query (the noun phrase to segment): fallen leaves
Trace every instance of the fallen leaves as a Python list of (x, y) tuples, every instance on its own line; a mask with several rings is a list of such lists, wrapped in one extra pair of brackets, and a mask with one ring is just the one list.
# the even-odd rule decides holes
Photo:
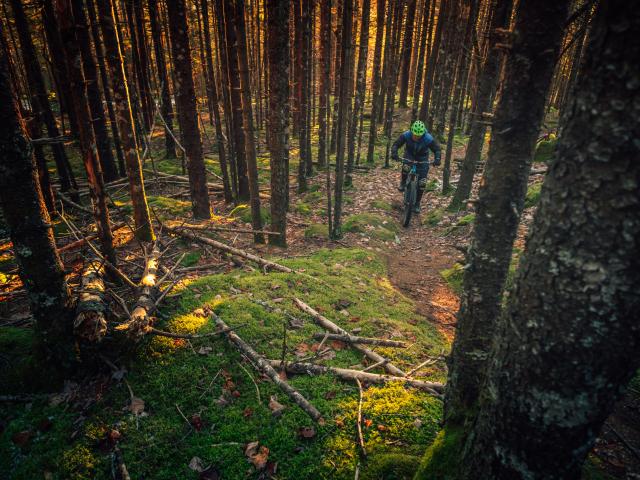
[(33, 435), (33, 431), (29, 430), (25, 430), (18, 432), (14, 433), (11, 438), (12, 442), (19, 447), (25, 446), (29, 441)]
[(133, 414), (137, 416), (143, 413), (145, 408), (145, 404), (144, 400), (138, 397), (132, 396), (131, 399), (130, 404), (128, 408)]
[(270, 398), (269, 404), (268, 405), (271, 410), (274, 417), (280, 417), (283, 411), (286, 407), (278, 402), (277, 400), (277, 396), (273, 394)]
[(248, 443), (245, 448), (245, 455), (250, 463), (252, 463), (257, 470), (263, 470), (267, 464), (269, 455), (269, 449), (265, 446), (260, 446), (258, 441)]
[(304, 426), (306, 427), (300, 427), (298, 431), (298, 433), (301, 438), (308, 439), (315, 437), (316, 433), (315, 429), (312, 427), (308, 427)]

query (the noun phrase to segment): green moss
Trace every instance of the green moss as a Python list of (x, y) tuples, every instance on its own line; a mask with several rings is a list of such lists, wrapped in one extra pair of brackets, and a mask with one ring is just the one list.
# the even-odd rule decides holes
[(528, 188), (525, 199), (525, 208), (533, 207), (539, 202), (542, 185), (543, 183), (539, 182), (533, 184)]
[(385, 200), (381, 199), (376, 199), (371, 202), (371, 207), (389, 212), (392, 211), (392, 207), (390, 203)]
[(438, 182), (438, 180), (434, 178), (432, 178), (427, 184), (425, 190), (427, 192), (433, 192), (437, 190), (439, 185)]
[(533, 161), (543, 163), (548, 163), (552, 160), (556, 150), (558, 140), (554, 135), (553, 138), (539, 142), (536, 148)]
[(163, 212), (173, 216), (180, 216), (184, 215), (190, 211), (192, 206), (191, 202), (162, 196), (152, 195), (148, 195), (148, 202), (151, 208), (152, 207), (157, 211)]
[(306, 203), (299, 201), (294, 206), (294, 210), (295, 212), (305, 216), (311, 215), (312, 211), (311, 206)]
[(305, 229), (304, 236), (307, 238), (328, 238), (328, 226), (325, 224), (312, 224)]
[(313, 190), (311, 190), (311, 187), (317, 187), (317, 185), (311, 185), (307, 194), (304, 195), (304, 201), (308, 203), (314, 204), (318, 202), (322, 202), (325, 198), (325, 194), (321, 191), (320, 191), (316, 188)]
[(437, 208), (429, 211), (427, 215), (425, 216), (423, 221), (423, 225), (436, 226), (441, 221), (443, 217), (445, 212), (445, 208)]
[(197, 264), (201, 256), (201, 252), (199, 251), (191, 251), (193, 252), (188, 252), (182, 259), (180, 263), (182, 267), (189, 267), (194, 265)]
[(437, 479), (439, 480), (456, 479), (459, 466), (460, 453), (464, 436), (462, 430), (453, 428), (449, 428), (440, 432), (434, 441), (427, 449), (423, 457), (418, 470), (415, 476), (415, 480), (430, 480)]
[(376, 214), (366, 213), (352, 215), (346, 218), (342, 227), (343, 232), (361, 233), (365, 233), (372, 229), (383, 228), (396, 233), (399, 229), (397, 224), (390, 221), (386, 218)]
[[(132, 478), (187, 479), (198, 477), (187, 467), (192, 456), (198, 456), (207, 464), (214, 463), (224, 478), (252, 478), (258, 475), (244, 457), (243, 445), (256, 440), (269, 449), (269, 460), (278, 463), (278, 479), (320, 478), (352, 479), (355, 465), (355, 418), (359, 393), (353, 386), (330, 375), (289, 377), (289, 382), (325, 415), (325, 426), (316, 425), (293, 403), (271, 382), (265, 380), (245, 363), (253, 381), (241, 367), (243, 356), (222, 337), (190, 341), (153, 337), (140, 344), (135, 357), (129, 363), (117, 363), (127, 367), (127, 381), (136, 397), (143, 398), (148, 416), (137, 418), (123, 408), (129, 403), (129, 392), (125, 383), (115, 383), (97, 399), (95, 406), (81, 412), (64, 404), (56, 408), (36, 401), (30, 409), (0, 403), (0, 417), (9, 419), (0, 437), (0, 471), (7, 472), (9, 478), (24, 479), (41, 478), (44, 471), (54, 472), (54, 478), (110, 478), (109, 453), (98, 448), (115, 423), (122, 436), (119, 444)], [(414, 303), (393, 287), (388, 278), (383, 259), (364, 249), (321, 249), (310, 256), (279, 260), (294, 270), (304, 270), (304, 274), (240, 270), (196, 279), (163, 303), (161, 329), (184, 333), (213, 331), (212, 320), (194, 311), (208, 305), (264, 357), (278, 358), (282, 351), (283, 312), (269, 311), (251, 301), (256, 298), (269, 301), (303, 321), (300, 329), (287, 329), (287, 345), (291, 350), (313, 346), (312, 335), (322, 329), (294, 306), (290, 299), (297, 296), (345, 329), (360, 328), (363, 336), (378, 336), (391, 331), (416, 343), (413, 349), (376, 348), (400, 368), (409, 369), (427, 355), (438, 355), (447, 343), (435, 327), (426, 321), (406, 322), (416, 316)], [(397, 383), (366, 388), (363, 414), (370, 422), (364, 431), (367, 448), (373, 455), (402, 453), (419, 456), (433, 439), (442, 415), (440, 401), (422, 392), (405, 388)], [(34, 428), (42, 418), (52, 418), (52, 430), (35, 435), (23, 451), (10, 440), (16, 432)], [(334, 348), (335, 357), (324, 363), (348, 368), (361, 362), (361, 355), (348, 348)], [(204, 426), (200, 431), (192, 430), (177, 411), (176, 403), (187, 418), (199, 413)], [(218, 404), (227, 377), (233, 384), (238, 396), (230, 396), (227, 405)], [(286, 407), (281, 417), (274, 418), (267, 404), (273, 394)], [(317, 435), (310, 439), (299, 438), (298, 430), (304, 426), (314, 426)], [(427, 379), (443, 382), (446, 372), (435, 365)], [(334, 306), (341, 301), (349, 301), (348, 316), (337, 312)], [(203, 345), (214, 349), (207, 355), (195, 354)], [(260, 403), (253, 380), (260, 391)]]
[(400, 453), (374, 454), (369, 456), (366, 466), (362, 473), (361, 478), (364, 480), (412, 480), (420, 460), (419, 456), (408, 455)]
[[(246, 223), (252, 223), (251, 209), (249, 205), (243, 204), (236, 207), (230, 212), (230, 216), (237, 217), (242, 221)], [(260, 209), (260, 214), (262, 221), (263, 225), (271, 223), (271, 217), (270, 210), (262, 205)]]
[(446, 269), (441, 271), (440, 274), (447, 283), (452, 290), (458, 295), (462, 295), (463, 286), (463, 282), (464, 270), (462, 265), (455, 263), (452, 268)]
[(475, 214), (471, 213), (464, 216), (458, 219), (455, 224), (447, 227), (442, 235), (446, 236), (464, 227), (471, 225), (475, 220)]

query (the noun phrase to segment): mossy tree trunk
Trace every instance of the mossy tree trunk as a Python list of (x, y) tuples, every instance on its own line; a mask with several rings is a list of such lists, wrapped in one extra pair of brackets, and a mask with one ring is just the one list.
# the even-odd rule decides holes
[(210, 219), (211, 217), (206, 174), (200, 133), (191, 60), (191, 48), (189, 44), (189, 31), (186, 5), (184, 0), (167, 1), (170, 36), (176, 77), (176, 86), (175, 93), (180, 128), (185, 152), (194, 217), (200, 219)]
[(125, 159), (125, 165), (128, 178), (136, 229), (136, 238), (142, 241), (154, 241), (154, 235), (144, 185), (141, 162), (138, 149), (127, 79), (123, 61), (122, 46), (118, 31), (115, 27), (114, 5), (111, 0), (101, 0), (97, 3), (108, 63), (111, 73), (117, 120)]
[(512, 249), (524, 203), (531, 162), (537, 135), (544, 113), (545, 97), (550, 84), (563, 33), (563, 24), (567, 16), (568, 0), (545, 0), (538, 2), (521, 2), (517, 12), (515, 28), (517, 33), (507, 60), (501, 97), (496, 110), (491, 144), (479, 194), (473, 238), (469, 251), (468, 266), (465, 270), (456, 337), (453, 344), (445, 406), (445, 415), (448, 422), (464, 422), (467, 415), (476, 408), (480, 388), (485, 380), (491, 347), (502, 302), (502, 291), (510, 262)]
[[(461, 463), (471, 478), (579, 479), (583, 462), (593, 446), (597, 434), (625, 387), (640, 366), (640, 327), (636, 318), (640, 302), (640, 264), (638, 253), (640, 234), (640, 164), (636, 139), (640, 128), (640, 67), (637, 60), (640, 56), (640, 3), (614, 0), (598, 4), (586, 57), (567, 116), (567, 122), (543, 189), (531, 232), (508, 307), (501, 323), (492, 366), (484, 392), (484, 401)], [(556, 17), (561, 25), (562, 16), (544, 18), (546, 22)]]
[(269, 242), (282, 246), (286, 246), (286, 241), (288, 182), (289, 130), (289, 84), (288, 80), (290, 67), (289, 44), (289, 30), (290, 16), (289, 2), (282, 0), (267, 0), (267, 49), (269, 92), (268, 122), (271, 175), (271, 229), (279, 234), (270, 237)]
[(72, 301), (63, 266), (57, 252), (50, 220), (46, 210), (40, 189), (31, 147), (20, 118), (17, 104), (9, 78), (8, 60), (4, 52), (0, 50), (0, 118), (4, 119), (0, 133), (0, 202), (4, 218), (9, 228), (13, 248), (19, 267), (19, 274), (27, 291), (31, 311), (36, 321), (37, 347), (43, 361), (52, 362), (60, 369), (68, 368), (73, 361), (72, 316)]

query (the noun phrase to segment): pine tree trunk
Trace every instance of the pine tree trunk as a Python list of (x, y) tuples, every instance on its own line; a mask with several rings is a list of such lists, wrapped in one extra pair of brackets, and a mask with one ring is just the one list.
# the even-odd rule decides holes
[(147, 133), (153, 122), (153, 114), (150, 85), (148, 73), (148, 60), (145, 43), (144, 16), (141, 9), (141, 0), (126, 0), (125, 4), (128, 23), (131, 46), (132, 58), (132, 65), (134, 69), (137, 82), (137, 91), (139, 98), (142, 116), (144, 120), (144, 128)]
[(191, 52), (185, 0), (175, 0), (167, 3), (171, 41), (177, 83), (175, 93), (179, 122), (186, 159), (194, 218), (207, 219), (211, 218), (205, 167), (202, 149), (191, 61)]
[[(252, 226), (254, 231), (261, 231), (263, 227), (260, 202), (257, 164), (253, 118), (253, 112), (246, 40), (246, 32), (244, 14), (245, 5), (243, 0), (235, 0), (235, 9), (234, 24), (236, 32), (239, 73), (241, 84), (242, 109), (247, 167), (249, 185)], [(264, 243), (264, 237), (262, 233), (254, 233), (254, 243)]]
[(640, 233), (640, 167), (637, 147), (628, 141), (640, 130), (640, 110), (622, 107), (640, 102), (638, 85), (640, 48), (637, 33), (640, 29), (640, 3), (614, 0), (598, 4), (590, 42), (586, 50), (587, 61), (582, 70), (555, 159), (546, 178), (526, 251), (521, 263), (511, 301), (501, 324), (495, 357), (486, 389), (492, 400), (484, 403), (464, 458), (459, 462), (476, 478), (581, 479), (582, 464), (595, 442), (596, 436), (626, 386), (639, 367), (640, 332), (637, 321), (640, 285), (640, 263), (637, 256)]
[(137, 240), (150, 242), (154, 240), (154, 234), (149, 212), (138, 149), (127, 79), (124, 66), (120, 40), (115, 21), (113, 0), (99, 0), (97, 3), (100, 22), (106, 53), (107, 61), (111, 74), (117, 121), (124, 153), (126, 171), (129, 182), (129, 189), (132, 202)]
[(441, 0), (439, 5), (438, 18), (434, 36), (433, 44), (429, 50), (427, 69), (424, 81), (422, 99), (417, 119), (429, 124), (427, 125), (430, 129), (432, 126), (427, 120), (431, 117), (428, 115), (432, 94), (436, 67), (440, 56), (440, 48), (443, 30), (446, 19), (446, 13), (449, 7), (450, 2), (456, 0)]
[(342, 46), (340, 54), (340, 64), (341, 66), (339, 78), (340, 82), (336, 135), (336, 167), (335, 190), (334, 196), (335, 200), (333, 225), (333, 229), (330, 233), (333, 239), (341, 237), (341, 225), (342, 201), (344, 182), (344, 164), (347, 117), (348, 110), (351, 98), (351, 93), (349, 73), (352, 52), (352, 45), (350, 41), (352, 33), (351, 30), (353, 18), (353, 0), (343, 0), (342, 30), (341, 34), (342, 42)]
[(299, 142), (298, 185), (297, 193), (302, 193), (307, 191), (307, 157), (309, 152), (307, 150), (307, 142), (308, 128), (306, 124), (307, 116), (307, 111), (309, 107), (308, 98), (309, 93), (306, 87), (307, 65), (307, 60), (308, 52), (306, 48), (306, 41), (308, 17), (308, 0), (296, 0), (294, 7), (295, 15), (295, 48), (294, 52), (296, 59), (294, 69), (295, 89), (293, 121)]
[(409, 0), (407, 7), (408, 13), (406, 17), (404, 37), (402, 53), (402, 61), (400, 69), (399, 92), (399, 106), (403, 107), (407, 107), (407, 100), (409, 84), (409, 76), (413, 46), (414, 24), (416, 20), (415, 14), (416, 6), (416, 0)]
[(105, 101), (107, 108), (112, 135), (118, 161), (119, 176), (126, 176), (126, 171), (125, 162), (117, 122), (110, 86), (111, 82), (109, 78), (105, 64), (105, 60), (106, 56), (104, 46), (100, 34), (96, 13), (94, 0), (87, 0), (87, 9), (94, 46), (95, 46), (97, 63), (101, 79)]
[(303, 57), (304, 66), (303, 71), (303, 85), (304, 121), (304, 142), (302, 146), (305, 152), (305, 172), (307, 176), (313, 175), (313, 161), (311, 147), (311, 134), (312, 126), (311, 121), (312, 101), (313, 93), (311, 87), (311, 83), (313, 51), (312, 46), (313, 41), (312, 34), (312, 0), (302, 0), (302, 17)]
[(477, 403), (479, 389), (485, 377), (491, 345), (502, 300), (502, 292), (511, 258), (512, 248), (523, 207), (535, 142), (544, 113), (545, 99), (551, 80), (562, 37), (563, 23), (567, 14), (568, 0), (547, 0), (533, 3), (520, 2), (514, 28), (518, 32), (506, 63), (504, 82), (493, 125), (493, 134), (478, 200), (473, 240), (469, 252), (469, 267), (465, 270), (460, 310), (458, 314), (457, 332), (453, 347), (445, 407), (447, 419), (452, 422), (462, 421)]
[[(16, 28), (20, 41), (23, 60), (32, 97), (34, 112), (44, 123), (49, 137), (56, 137), (60, 135), (51, 107), (49, 103), (41, 68), (38, 62), (30, 31), (21, 0), (11, 0), (11, 4)], [(62, 192), (77, 190), (77, 185), (62, 143), (57, 143), (52, 146), (52, 151), (60, 179)], [(53, 14), (53, 8), (50, 2), (45, 2), (44, 11)]]
[(240, 80), (238, 63), (237, 40), (236, 33), (231, 21), (233, 14), (232, 5), (224, 1), (223, 17), (221, 13), (222, 10), (218, 12), (219, 18), (224, 25), (224, 29), (226, 45), (225, 50), (229, 74), (230, 99), (233, 112), (232, 118), (233, 124), (234, 150), (236, 155), (236, 164), (238, 187), (238, 192), (237, 199), (244, 201), (249, 201), (250, 197), (249, 186), (249, 180), (247, 174), (247, 161), (245, 147), (245, 141), (243, 121), (243, 111), (242, 98), (240, 92), (241, 87)]
[(327, 150), (329, 113), (330, 109), (330, 81), (331, 59), (331, 0), (320, 0), (320, 64), (319, 87), (319, 116), (318, 118), (319, 130), (318, 164), (321, 168), (328, 164), (328, 154)]
[(377, 0), (376, 19), (376, 32), (373, 63), (372, 80), (371, 110), (369, 132), (369, 138), (367, 154), (367, 163), (374, 163), (374, 155), (375, 143), (377, 139), (377, 123), (379, 103), (378, 98), (380, 95), (382, 87), (381, 68), (385, 13), (385, 0)]
[(169, 81), (166, 68), (164, 47), (162, 37), (161, 25), (158, 10), (157, 0), (148, 0), (149, 17), (155, 56), (157, 74), (160, 85), (160, 112), (166, 124), (165, 129), (165, 158), (176, 158), (176, 145), (171, 131), (173, 128), (173, 108), (171, 100)]
[(449, 210), (458, 210), (463, 206), (463, 202), (470, 197), (476, 166), (480, 160), (486, 129), (486, 124), (482, 117), (483, 113), (491, 113), (491, 106), (499, 78), (502, 61), (502, 53), (495, 45), (497, 41), (497, 34), (496, 29), (503, 29), (508, 27), (511, 9), (511, 0), (496, 0), (492, 19), (487, 56), (477, 81), (478, 85), (474, 109), (472, 114), (470, 138), (466, 148), (465, 157), (462, 164), (456, 191), (449, 206)]
[(119, 178), (118, 171), (111, 147), (101, 93), (99, 87), (96, 66), (92, 51), (87, 19), (84, 10), (83, 0), (71, 0), (74, 14), (76, 37), (81, 55), (82, 67), (86, 84), (87, 101), (90, 108), (92, 126), (104, 178), (107, 183)]
[(219, 108), (218, 94), (216, 86), (213, 65), (213, 57), (211, 45), (210, 29), (207, 0), (201, 0), (201, 8), (206, 54), (206, 67), (208, 74), (207, 93), (215, 119), (215, 129), (219, 160), (222, 176), (224, 195), (225, 201), (228, 203), (233, 200), (229, 177), (220, 113)]
[(341, 25), (344, 15), (344, 0), (336, 0), (337, 6), (336, 29), (335, 33), (336, 41), (335, 53), (334, 72), (334, 87), (333, 85), (334, 97), (331, 124), (330, 153), (336, 153), (337, 141), (338, 113), (339, 105), (339, 87), (340, 83), (339, 74), (341, 70), (341, 64), (340, 64), (342, 48), (342, 29)]
[(363, 0), (362, 7), (362, 22), (360, 30), (359, 47), (358, 62), (356, 78), (356, 89), (353, 112), (351, 116), (352, 120), (350, 124), (348, 136), (348, 154), (346, 184), (349, 185), (352, 183), (351, 175), (355, 161), (355, 149), (356, 131), (358, 122), (364, 114), (364, 103), (366, 84), (366, 74), (369, 34), (370, 0)]
[(269, 68), (269, 96), (268, 121), (271, 176), (271, 230), (280, 234), (270, 236), (269, 243), (286, 247), (287, 206), (288, 186), (287, 182), (288, 172), (289, 138), (289, 85), (288, 81), (290, 64), (289, 47), (289, 2), (282, 0), (267, 0), (266, 6), (267, 14), (267, 56)]
[(72, 314), (72, 301), (63, 266), (57, 252), (51, 223), (43, 202), (30, 145), (24, 131), (9, 77), (8, 60), (4, 52), (0, 52), (0, 116), (3, 120), (3, 126), (0, 130), (0, 202), (4, 219), (9, 228), (12, 245), (19, 267), (19, 275), (27, 291), (31, 311), (36, 321), (35, 326), (38, 352), (44, 362), (50, 362), (58, 368), (67, 369), (73, 361)]
[(86, 83), (82, 68), (81, 56), (76, 35), (75, 21), (70, 0), (57, 0), (56, 9), (63, 47), (65, 51), (71, 82), (72, 99), (74, 106), (79, 129), (81, 153), (88, 180), (90, 193), (98, 236), (100, 240), (102, 254), (115, 266), (116, 258), (110, 225), (102, 172), (97, 150), (94, 132), (91, 126), (91, 114), (87, 100)]
[(427, 43), (428, 34), (430, 30), (429, 25), (430, 25), (429, 21), (432, 17), (432, 14), (436, 0), (426, 0), (424, 7), (423, 23), (421, 31), (419, 50), (416, 69), (416, 75), (413, 87), (412, 116), (412, 121), (416, 121), (417, 117), (418, 107), (420, 95), (420, 88), (422, 84), (424, 66), (426, 54), (429, 46)]

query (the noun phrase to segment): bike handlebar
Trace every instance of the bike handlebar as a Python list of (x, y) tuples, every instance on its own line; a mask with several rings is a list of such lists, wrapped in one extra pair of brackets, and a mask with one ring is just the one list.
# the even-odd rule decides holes
[(395, 161), (399, 162), (401, 161), (406, 162), (412, 164), (429, 164), (433, 165), (433, 162), (425, 161), (418, 161), (411, 159), (406, 158), (402, 157), (404, 158), (391, 158)]

